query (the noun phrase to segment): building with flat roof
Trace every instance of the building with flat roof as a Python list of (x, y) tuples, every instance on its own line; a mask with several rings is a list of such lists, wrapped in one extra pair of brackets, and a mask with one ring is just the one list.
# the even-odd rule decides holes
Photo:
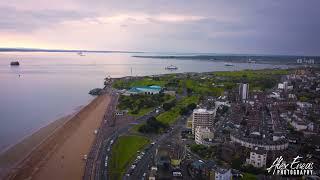
[(151, 85), (153, 86), (145, 86), (133, 87), (127, 91), (126, 91), (124, 95), (139, 94), (151, 94), (151, 95), (155, 94), (159, 94), (162, 89), (161, 86)]
[(214, 124), (215, 111), (211, 110), (203, 109), (196, 109), (193, 111), (192, 120), (192, 133), (195, 134), (195, 131), (197, 127), (208, 128), (211, 130), (213, 130)]

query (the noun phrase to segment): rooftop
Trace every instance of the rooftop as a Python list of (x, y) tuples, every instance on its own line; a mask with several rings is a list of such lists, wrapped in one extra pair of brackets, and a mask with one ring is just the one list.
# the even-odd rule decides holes
[(214, 112), (215, 111), (204, 109), (196, 109), (192, 112), (195, 113), (206, 113), (213, 114)]

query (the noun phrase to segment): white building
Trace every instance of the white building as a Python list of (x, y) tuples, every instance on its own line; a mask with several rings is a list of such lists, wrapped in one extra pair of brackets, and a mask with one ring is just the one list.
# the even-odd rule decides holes
[(269, 141), (260, 140), (256, 140), (240, 137), (230, 134), (230, 138), (232, 142), (240, 144), (240, 145), (248, 148), (253, 149), (256, 147), (260, 147), (268, 151), (275, 151), (287, 149), (289, 144), (287, 140), (285, 139), (281, 139), (281, 138), (277, 141), (267, 142)]
[(282, 83), (278, 83), (278, 89), (284, 89), (284, 84)]
[(243, 84), (243, 83), (239, 85), (239, 92), (240, 98), (242, 101), (246, 101), (249, 97), (249, 84)]
[(284, 82), (283, 83), (283, 88), (286, 92), (288, 89), (288, 82), (286, 81)]
[(215, 113), (213, 110), (200, 109), (196, 109), (193, 111), (192, 126), (192, 133), (195, 134), (195, 130), (197, 126), (198, 127), (208, 128), (212, 130), (213, 129)]
[(204, 128), (199, 126), (197, 128), (196, 126), (195, 135), (195, 140), (196, 144), (209, 145), (212, 141), (213, 137), (214, 139), (214, 134), (212, 130), (211, 131), (208, 127)]
[(307, 130), (308, 128), (308, 124), (306, 122), (297, 120), (292, 120), (290, 124), (294, 127), (295, 130), (300, 131)]
[(280, 99), (280, 94), (277, 92), (272, 92), (269, 96), (269, 97), (277, 99)]
[(250, 152), (250, 156), (247, 160), (246, 158), (246, 163), (258, 168), (261, 168), (266, 166), (267, 156), (267, 155), (266, 151), (265, 151), (260, 148), (256, 147), (253, 151)]
[(231, 180), (232, 178), (232, 174), (230, 169), (228, 169), (216, 168), (215, 171), (215, 180)]

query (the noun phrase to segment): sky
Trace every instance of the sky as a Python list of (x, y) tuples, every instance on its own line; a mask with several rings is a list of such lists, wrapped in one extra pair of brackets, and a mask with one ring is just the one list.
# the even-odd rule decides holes
[(303, 55), (320, 55), (320, 18), (320, 0), (178, 0), (81, 0), (0, 0), (0, 47), (15, 47), (53, 49), (119, 50), (155, 52), (186, 52), (219, 53), (262, 54)]

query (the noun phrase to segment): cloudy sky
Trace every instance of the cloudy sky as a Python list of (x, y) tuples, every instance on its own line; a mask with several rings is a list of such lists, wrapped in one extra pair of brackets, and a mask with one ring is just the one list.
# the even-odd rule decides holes
[(0, 47), (50, 48), (59, 49), (117, 50), (168, 52), (197, 52), (230, 53), (279, 54), (320, 55), (320, 0), (238, 0), (230, 1), (222, 0), (218, 1), (213, 0), (112, 0), (0, 0)]

